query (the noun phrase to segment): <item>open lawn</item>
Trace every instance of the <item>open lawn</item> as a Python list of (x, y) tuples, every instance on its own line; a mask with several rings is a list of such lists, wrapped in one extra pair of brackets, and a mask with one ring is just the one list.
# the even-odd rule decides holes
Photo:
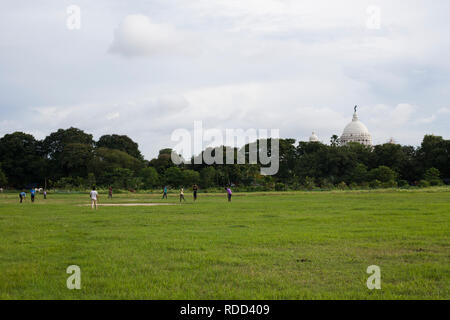
[[(179, 205), (177, 195), (169, 195), (170, 206), (105, 206), (96, 211), (90, 210), (88, 194), (49, 194), (47, 201), (40, 194), (32, 205), (28, 196), (25, 204), (19, 204), (18, 194), (0, 194), (0, 299), (287, 299), (450, 299), (450, 188), (438, 188), (411, 191), (389, 190), (380, 191), (312, 192), (234, 194), (232, 203), (226, 202), (226, 194), (199, 194), (199, 202), (193, 203), (191, 194), (186, 194), (187, 202)], [(101, 194), (101, 203), (161, 203), (160, 195), (121, 194), (110, 200)], [(81, 269), (81, 290), (68, 290), (66, 286), (66, 267), (77, 264)], [(381, 269), (381, 290), (368, 290), (366, 268), (377, 264)]]

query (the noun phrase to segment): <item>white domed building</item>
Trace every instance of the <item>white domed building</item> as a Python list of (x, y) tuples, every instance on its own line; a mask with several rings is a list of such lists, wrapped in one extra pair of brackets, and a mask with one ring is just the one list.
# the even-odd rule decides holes
[(357, 113), (357, 106), (355, 106), (352, 122), (349, 123), (345, 128), (342, 135), (341, 134), (340, 141), (341, 145), (345, 145), (351, 142), (356, 142), (368, 146), (372, 146), (372, 138), (367, 128), (359, 119)]
[(318, 137), (315, 133), (316, 132), (312, 132), (312, 134), (309, 139), (309, 142), (320, 142), (319, 138)]

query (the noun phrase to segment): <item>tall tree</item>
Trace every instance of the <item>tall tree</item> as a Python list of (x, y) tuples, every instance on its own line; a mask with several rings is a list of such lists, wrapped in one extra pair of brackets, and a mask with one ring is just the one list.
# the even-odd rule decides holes
[(63, 169), (67, 176), (78, 177), (87, 177), (90, 170), (90, 166), (93, 159), (93, 155), (91, 146), (86, 144), (76, 143), (71, 143), (64, 146), (63, 151), (60, 155), (60, 165)]
[(157, 158), (151, 160), (149, 164), (157, 170), (159, 174), (164, 174), (164, 173), (167, 169), (175, 166), (171, 159), (172, 149), (163, 149), (159, 151), (159, 154)]
[[(43, 149), (49, 161), (48, 175), (56, 180), (62, 177), (76, 176), (78, 174), (83, 174), (86, 178), (87, 172), (79, 167), (75, 168), (74, 164), (77, 163), (82, 167), (86, 167), (87, 163), (82, 162), (91, 158), (87, 155), (93, 151), (94, 143), (93, 136), (79, 129), (72, 127), (68, 129), (60, 129), (56, 132), (52, 133), (43, 140)], [(79, 154), (77, 154), (76, 150), (83, 151)], [(75, 159), (69, 160), (71, 157), (75, 157)]]
[(289, 183), (293, 181), (294, 175), (294, 169), (296, 160), (296, 156), (295, 139), (279, 139), (279, 170), (276, 176), (279, 180), (285, 183)]
[(2, 163), (2, 167), (9, 180), (9, 184), (14, 187), (21, 188), (25, 187), (31, 184), (43, 184), (43, 175), (45, 164), (45, 160), (41, 151), (41, 143), (35, 139), (32, 135), (26, 134), (22, 132), (16, 132), (12, 134), (7, 134), (2, 138), (0, 140), (0, 163)]
[(132, 140), (132, 139), (125, 135), (118, 135), (114, 134), (112, 135), (106, 135), (102, 136), (96, 144), (99, 148), (103, 147), (104, 148), (114, 149), (122, 151), (127, 153), (135, 158), (140, 160), (144, 160), (139, 148), (138, 144)]
[(7, 185), (8, 181), (7, 177), (6, 176), (2, 170), (0, 165), (0, 187), (5, 187)]
[(418, 151), (417, 157), (421, 165), (423, 174), (427, 169), (434, 167), (439, 170), (441, 174), (444, 178), (450, 178), (450, 140), (445, 140), (440, 136), (426, 135)]
[(407, 156), (401, 146), (402, 145), (386, 143), (388, 144), (376, 145), (373, 149), (372, 155), (370, 163), (372, 168), (376, 168), (380, 166), (385, 166), (389, 167), (395, 171), (400, 172), (404, 163), (407, 161)]
[(141, 177), (143, 182), (144, 188), (148, 189), (156, 187), (160, 185), (160, 178), (155, 168), (151, 167), (147, 167), (147, 168), (142, 169), (139, 174), (139, 177)]
[(185, 170), (182, 172), (183, 178), (183, 182), (182, 184), (186, 187), (188, 187), (194, 184), (198, 184), (200, 180), (200, 175), (197, 171), (191, 170)]
[(216, 183), (216, 169), (213, 167), (211, 166), (203, 168), (200, 172), (200, 179), (201, 187), (205, 188), (209, 188), (214, 186)]
[(109, 183), (109, 180), (105, 178), (109, 175), (107, 174), (118, 168), (131, 170), (130, 171), (134, 174), (138, 173), (143, 167), (143, 162), (122, 151), (118, 150), (111, 149), (105, 148), (97, 148), (94, 152), (93, 160), (89, 168), (89, 171), (94, 173), (98, 183), (101, 184)]
[(43, 144), (44, 150), (50, 159), (58, 159), (60, 155), (64, 150), (64, 146), (70, 144), (76, 143), (80, 144), (84, 144), (93, 147), (94, 143), (93, 136), (79, 129), (72, 127), (68, 129), (60, 129), (56, 132), (52, 133), (44, 139)]
[(184, 179), (183, 174), (181, 169), (177, 167), (169, 167), (165, 172), (164, 176), (165, 184), (169, 185), (173, 187), (177, 188), (183, 185), (184, 181)]

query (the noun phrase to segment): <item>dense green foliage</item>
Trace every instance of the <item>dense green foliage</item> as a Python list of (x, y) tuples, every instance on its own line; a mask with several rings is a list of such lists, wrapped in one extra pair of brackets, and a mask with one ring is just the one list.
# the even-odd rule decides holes
[[(437, 299), (448, 300), (450, 296), (449, 252), (450, 204), (450, 188), (439, 187), (425, 190), (398, 190), (260, 193), (236, 193), (232, 203), (227, 203), (226, 194), (201, 194), (195, 204), (191, 194), (186, 194), (187, 202), (180, 205), (177, 195), (169, 194), (166, 206), (102, 207), (96, 212), (91, 211), (87, 194), (49, 194), (46, 201), (40, 193), (33, 205), (29, 199), (21, 205), (16, 194), (0, 194), (0, 227), (2, 238), (0, 242), (0, 299)], [(107, 194), (100, 194), (100, 204), (162, 202), (160, 194), (135, 194), (123, 193), (108, 199)], [(366, 270), (371, 264), (381, 267), (381, 290), (368, 291)], [(81, 290), (67, 290), (67, 269), (71, 264), (81, 267)]]
[[(171, 160), (171, 149), (162, 149), (156, 158), (149, 161), (144, 159), (136, 143), (127, 136), (111, 135), (102, 136), (98, 141), (94, 141), (93, 136), (75, 128), (70, 128), (52, 133), (42, 141), (38, 141), (31, 135), (19, 132), (5, 135), (0, 141), (0, 161), (3, 174), (0, 173), (0, 182), (2, 186), (21, 188), (32, 186), (52, 188), (86, 188), (93, 184), (131, 190), (158, 188), (163, 185), (177, 187), (198, 184), (202, 189), (230, 185), (248, 190), (327, 189), (366, 188), (391, 187), (413, 185), (425, 186), (441, 184), (450, 178), (450, 141), (437, 136), (427, 135), (419, 147), (387, 144), (368, 147), (358, 144), (339, 146), (337, 136), (332, 136), (330, 145), (319, 143), (299, 142), (296, 146), (295, 139), (283, 139), (279, 141), (280, 149), (280, 161), (279, 172), (274, 176), (261, 176), (259, 165), (251, 164), (214, 165), (200, 164), (184, 164), (176, 167)], [(231, 150), (236, 164), (238, 150)], [(247, 164), (249, 146), (245, 146)], [(223, 147), (224, 158), (228, 148)], [(216, 149), (210, 154), (215, 155)]]
[(0, 185), (7, 185), (8, 181), (5, 174), (4, 173), (1, 168), (0, 166)]
[(110, 149), (116, 149), (122, 151), (139, 160), (143, 160), (143, 157), (138, 147), (138, 144), (136, 143), (127, 136), (121, 135), (123, 136), (115, 135), (103, 135), (99, 140), (96, 145), (98, 147), (102, 147)]

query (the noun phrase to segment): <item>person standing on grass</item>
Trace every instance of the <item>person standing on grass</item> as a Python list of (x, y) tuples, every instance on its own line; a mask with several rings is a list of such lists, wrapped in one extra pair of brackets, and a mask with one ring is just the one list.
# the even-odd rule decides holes
[(26, 197), (26, 193), (23, 191), (19, 194), (20, 202), (21, 203), (23, 203), (23, 201)]
[(197, 199), (198, 186), (195, 184), (193, 186), (193, 196), (195, 202)]
[(183, 186), (180, 190), (180, 204), (183, 199), (185, 203), (186, 201), (184, 197), (184, 189)]
[(31, 202), (34, 203), (36, 190), (33, 188), (30, 190), (31, 198)]
[(111, 199), (112, 199), (113, 195), (113, 190), (111, 186), (109, 188), (108, 194), (108, 198)]
[(43, 195), (44, 195), (44, 199), (47, 199), (47, 192), (48, 191), (44, 190)]
[(97, 210), (98, 194), (98, 193), (95, 186), (93, 186), (91, 192), (90, 191), (91, 205), (92, 209), (93, 209)]
[(163, 196), (162, 199), (167, 199), (167, 195), (168, 189), (167, 191), (167, 186), (164, 186), (163, 192)]
[(229, 187), (225, 187), (225, 189), (227, 192), (228, 202), (231, 202), (232, 192), (230, 188)]

